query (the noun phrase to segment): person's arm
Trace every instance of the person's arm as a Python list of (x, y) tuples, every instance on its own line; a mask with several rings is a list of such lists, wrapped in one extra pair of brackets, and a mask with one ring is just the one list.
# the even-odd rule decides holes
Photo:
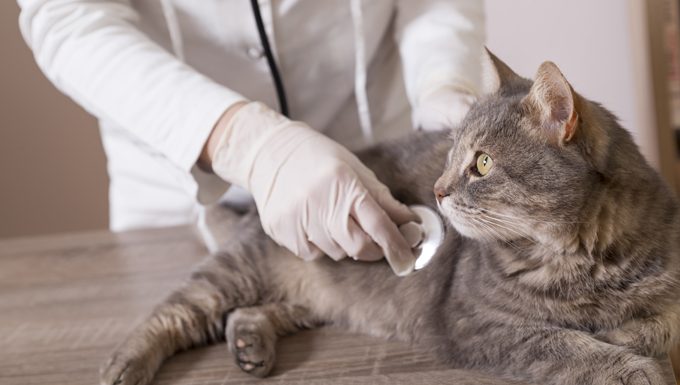
[(138, 16), (127, 0), (18, 0), (21, 9), (20, 26), (24, 38), (33, 51), (39, 67), (56, 86), (92, 114), (110, 121), (131, 132), (186, 172), (195, 164), (213, 127), (229, 106), (244, 99), (241, 95), (218, 84), (189, 67), (152, 41), (135, 26)]
[(414, 257), (395, 225), (414, 219), (413, 214), (404, 206), (392, 198), (387, 188), (346, 149), (301, 123), (289, 121), (257, 102), (242, 106), (243, 97), (215, 83), (175, 58), (152, 41), (133, 25), (138, 17), (128, 1), (44, 0), (19, 0), (22, 10), (20, 18), (22, 33), (33, 50), (39, 65), (54, 84), (93, 114), (107, 119), (132, 132), (188, 173), (199, 159), (204, 168), (211, 167), (223, 180), (243, 186), (255, 196), (265, 231), (275, 240), (300, 256), (310, 258), (323, 252), (335, 258), (341, 258), (347, 254), (363, 259), (376, 260), (385, 255), (397, 274), (406, 274), (413, 269)]
[(477, 98), (480, 88), (481, 78), (480, 65), (485, 37), (484, 28), (484, 2), (480, 0), (424, 0), (420, 1), (400, 0), (398, 4), (396, 27), (396, 36), (404, 69), (404, 77), (408, 96), (414, 111), (414, 126), (426, 129), (440, 129), (455, 125), (467, 111), (467, 107)]

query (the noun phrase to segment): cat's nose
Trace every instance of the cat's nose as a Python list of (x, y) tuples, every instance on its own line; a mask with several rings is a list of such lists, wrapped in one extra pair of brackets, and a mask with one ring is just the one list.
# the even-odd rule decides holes
[(436, 184), (434, 188), (434, 193), (438, 202), (440, 202), (447, 196), (451, 194), (450, 190), (438, 184)]

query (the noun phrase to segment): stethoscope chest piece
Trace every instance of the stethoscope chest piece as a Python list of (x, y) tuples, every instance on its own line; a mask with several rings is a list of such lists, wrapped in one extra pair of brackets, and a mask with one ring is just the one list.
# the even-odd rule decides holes
[(415, 264), (415, 270), (419, 270), (428, 265), (436, 253), (439, 246), (443, 243), (445, 234), (445, 229), (441, 218), (438, 213), (426, 206), (422, 205), (409, 206), (414, 213), (420, 218), (421, 223), (411, 222), (404, 224), (399, 227), (400, 231), (412, 248), (417, 258)]

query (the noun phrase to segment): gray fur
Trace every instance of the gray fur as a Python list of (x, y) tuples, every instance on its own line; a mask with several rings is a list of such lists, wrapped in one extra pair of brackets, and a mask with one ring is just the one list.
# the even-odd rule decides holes
[[(491, 93), (474, 105), (465, 120), (451, 133), (421, 133), (401, 141), (374, 148), (360, 155), (400, 201), (437, 206), (450, 223), (445, 242), (429, 266), (404, 278), (395, 277), (386, 263), (334, 262), (327, 258), (306, 264), (272, 242), (263, 234), (255, 213), (223, 215), (217, 226), (224, 232), (222, 252), (212, 256), (118, 348), (102, 370), (102, 384), (147, 384), (164, 359), (178, 350), (226, 338), (242, 370), (264, 377), (273, 366), (276, 336), (328, 322), (350, 330), (434, 346), (438, 357), (456, 367), (473, 368), (505, 377), (543, 384), (662, 384), (661, 372), (651, 357), (664, 353), (678, 340), (679, 312), (678, 204), (666, 186), (644, 160), (629, 135), (606, 109), (577, 95), (550, 62), (540, 67), (536, 82), (520, 78), (495, 57), (490, 56)], [(495, 165), (485, 177), (476, 176), (471, 168), (479, 150), (492, 155)], [(437, 203), (431, 190), (435, 185), (445, 198)]]

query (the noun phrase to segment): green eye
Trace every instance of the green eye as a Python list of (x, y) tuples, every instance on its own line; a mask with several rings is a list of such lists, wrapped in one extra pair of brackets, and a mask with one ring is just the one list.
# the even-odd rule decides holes
[(476, 165), (476, 169), (478, 173), (482, 176), (484, 176), (488, 174), (493, 165), (493, 161), (491, 157), (487, 154), (485, 153), (481, 153), (477, 158)]

